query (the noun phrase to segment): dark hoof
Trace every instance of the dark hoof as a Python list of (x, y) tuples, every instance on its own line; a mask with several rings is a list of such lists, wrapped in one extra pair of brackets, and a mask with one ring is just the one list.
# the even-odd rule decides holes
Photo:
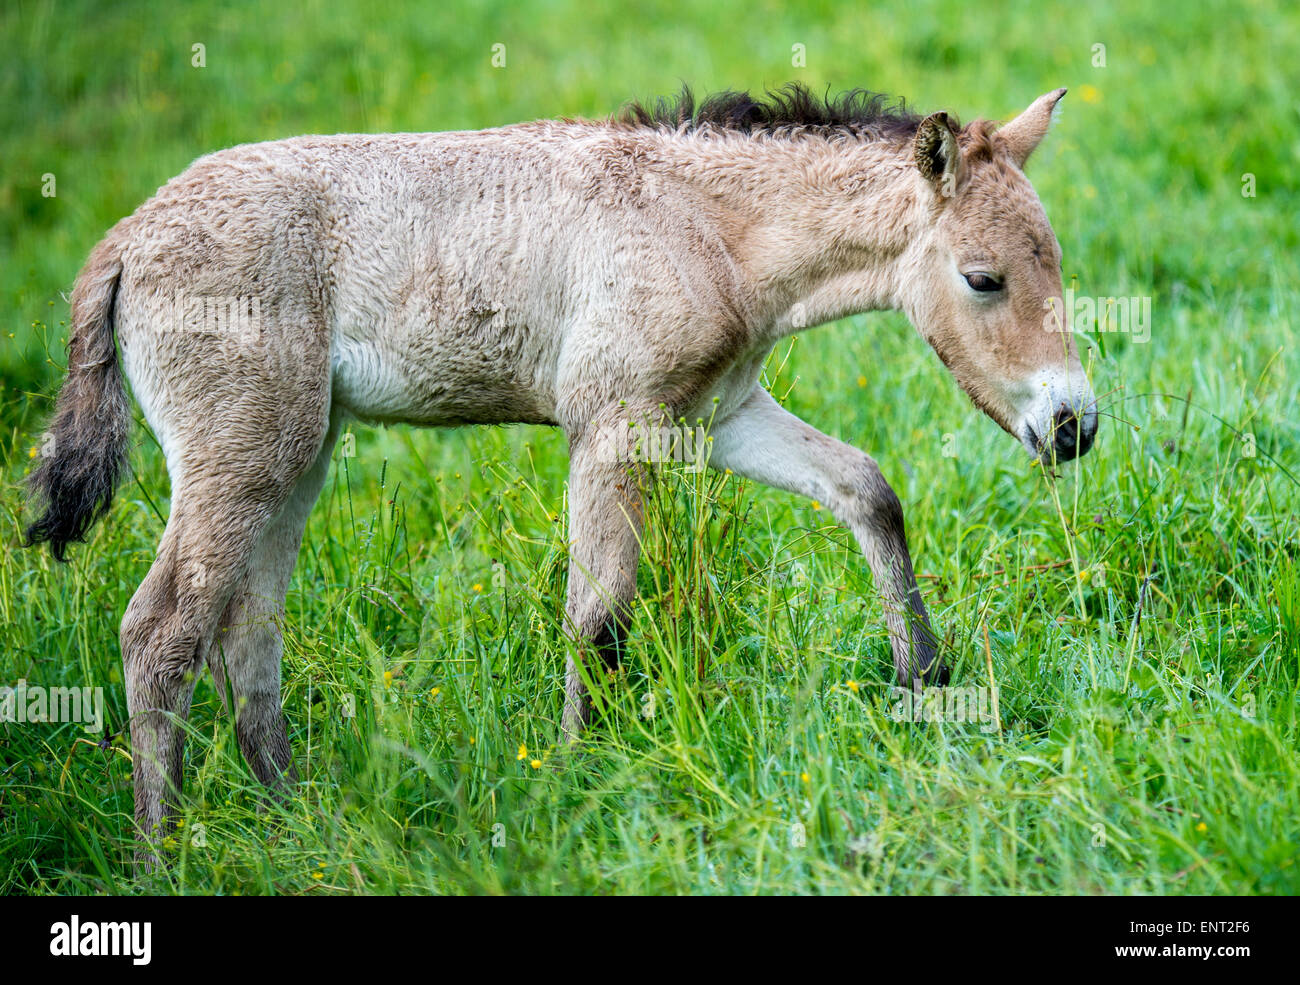
[(951, 675), (949, 667), (936, 661), (919, 676), (919, 683), (925, 687), (943, 687), (948, 685)]

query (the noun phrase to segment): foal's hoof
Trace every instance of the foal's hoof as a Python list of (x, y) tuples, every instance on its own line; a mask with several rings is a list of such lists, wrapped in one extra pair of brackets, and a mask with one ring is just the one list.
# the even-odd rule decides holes
[(914, 685), (919, 683), (923, 687), (944, 687), (950, 682), (950, 668), (936, 660), (913, 681)]

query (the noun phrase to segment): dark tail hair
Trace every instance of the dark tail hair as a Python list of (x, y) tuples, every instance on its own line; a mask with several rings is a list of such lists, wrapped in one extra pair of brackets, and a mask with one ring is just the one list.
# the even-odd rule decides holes
[(26, 547), (49, 541), (55, 559), (65, 562), (68, 543), (84, 540), (89, 528), (109, 509), (126, 457), (131, 416), (115, 349), (113, 317), (122, 265), (117, 246), (108, 239), (95, 248), (79, 276), (73, 289), (67, 378), (57, 400), (53, 421), (42, 443), (40, 463), (28, 479), (33, 498), (44, 502), (44, 513), (26, 529)]

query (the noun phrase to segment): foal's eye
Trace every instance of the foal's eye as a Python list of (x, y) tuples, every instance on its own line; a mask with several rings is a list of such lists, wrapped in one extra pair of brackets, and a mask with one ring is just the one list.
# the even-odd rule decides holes
[(1002, 282), (987, 274), (978, 272), (964, 275), (969, 286), (974, 290), (980, 292), (995, 292), (1001, 290), (1003, 286)]

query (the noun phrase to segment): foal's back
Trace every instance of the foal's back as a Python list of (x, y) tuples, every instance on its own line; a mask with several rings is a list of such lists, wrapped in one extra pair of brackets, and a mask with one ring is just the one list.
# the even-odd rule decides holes
[[(326, 351), (331, 402), (365, 420), (433, 425), (515, 422), (568, 424), (582, 415), (583, 391), (600, 383), (603, 398), (663, 388), (666, 377), (719, 360), (707, 332), (665, 340), (675, 323), (701, 320), (700, 299), (719, 294), (700, 258), (700, 219), (643, 187), (641, 180), (654, 166), (652, 137), (588, 124), (535, 123), (477, 132), (306, 137), (236, 147), (203, 157), (114, 230), (124, 265), (118, 330), (135, 388), (190, 386), (193, 378), (170, 380), (162, 363), (186, 364), (196, 348), (217, 343), (230, 350), (251, 342), (307, 357)], [(259, 334), (222, 341), (218, 325), (195, 315), (195, 303), (228, 301), (254, 307)]]

